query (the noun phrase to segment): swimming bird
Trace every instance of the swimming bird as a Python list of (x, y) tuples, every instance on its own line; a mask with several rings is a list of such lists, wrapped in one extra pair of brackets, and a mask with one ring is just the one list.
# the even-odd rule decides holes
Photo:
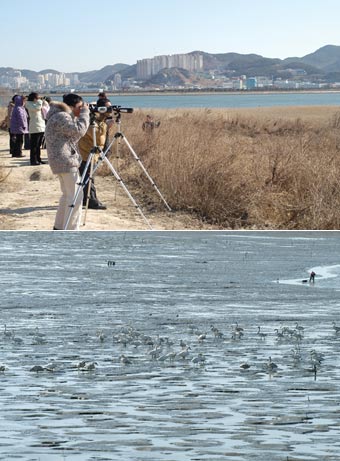
[(12, 332), (11, 332), (7, 330), (7, 326), (8, 325), (4, 324), (4, 336), (8, 338), (10, 338), (12, 336)]
[(236, 322), (236, 324), (234, 328), (234, 331), (239, 332), (244, 332), (244, 330), (240, 325), (239, 327), (238, 322)]
[(240, 363), (240, 368), (243, 370), (247, 370), (252, 366), (247, 363), (242, 363), (241, 365)]
[(304, 332), (304, 327), (299, 325), (297, 321), (296, 323), (295, 328), (296, 331), (297, 329), (300, 333), (303, 332)]
[(91, 371), (95, 370), (96, 366), (97, 364), (98, 366), (97, 362), (89, 362), (88, 365), (87, 363), (83, 369), (85, 371)]
[(11, 338), (14, 343), (18, 345), (22, 344), (24, 342), (22, 338), (16, 336), (12, 336), (12, 338)]
[(162, 348), (160, 347), (162, 346), (157, 346), (155, 347), (150, 351), (148, 352), (149, 356), (150, 354), (152, 359), (156, 359), (160, 356)]
[(269, 359), (266, 365), (267, 368), (270, 372), (275, 371), (278, 369), (278, 365), (276, 363), (272, 362), (272, 360), (270, 356)]
[(177, 355), (177, 353), (175, 352), (169, 352), (166, 356), (166, 357), (170, 362), (174, 360), (175, 360), (175, 359)]
[(313, 349), (310, 352), (310, 357), (312, 364), (320, 365), (321, 363), (324, 359), (324, 354), (316, 351), (317, 350)]
[(196, 364), (203, 364), (206, 360), (205, 356), (201, 353), (200, 353), (190, 361), (193, 363)]
[(106, 337), (106, 336), (103, 331), (104, 330), (97, 330), (96, 335), (99, 338), (100, 342), (104, 342)]
[(28, 371), (33, 372), (37, 372), (35, 373), (42, 372), (46, 369), (43, 366), (39, 365), (35, 365)]
[(4, 372), (6, 369), (6, 368), (4, 365), (0, 365), (0, 372)]
[(333, 328), (335, 332), (335, 334), (339, 334), (340, 332), (340, 326), (337, 326), (335, 322), (336, 321), (331, 322), (333, 323)]
[(273, 330), (275, 331), (277, 341), (279, 341), (283, 339), (284, 337), (284, 336), (283, 332), (278, 330), (278, 329)]
[(212, 325), (211, 327), (211, 331), (213, 332), (215, 338), (218, 339), (223, 339), (223, 335), (224, 336), (222, 332), (216, 327)]
[(57, 362), (56, 362), (53, 360), (50, 362), (44, 367), (46, 371), (53, 372), (57, 370), (58, 366)]
[(259, 325), (258, 328), (257, 335), (262, 339), (264, 339), (268, 336), (266, 335), (268, 334), (261, 332), (261, 328)]
[(199, 335), (198, 338), (197, 338), (200, 343), (202, 343), (206, 338), (206, 333), (203, 333)]
[(186, 346), (183, 350), (178, 353), (177, 352), (177, 357), (181, 359), (185, 359), (187, 358), (189, 354), (189, 350), (191, 349), (190, 346)]
[(122, 354), (119, 359), (122, 364), (127, 365), (131, 364), (131, 360), (123, 354)]

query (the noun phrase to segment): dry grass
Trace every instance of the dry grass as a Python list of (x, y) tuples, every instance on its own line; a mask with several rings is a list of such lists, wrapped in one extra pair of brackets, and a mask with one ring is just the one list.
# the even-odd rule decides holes
[[(161, 126), (150, 137), (140, 129), (147, 111), (135, 111), (134, 115), (123, 115), (122, 130), (171, 206), (175, 209), (195, 212), (205, 220), (226, 228), (291, 229), (340, 229), (340, 192), (339, 183), (340, 161), (340, 114), (336, 108), (313, 108), (292, 108), (225, 110), (194, 109), (186, 110), (153, 110), (152, 115), (161, 121)], [(141, 190), (150, 203), (157, 204), (157, 196), (123, 143), (119, 165), (119, 172), (130, 188), (136, 186), (135, 192)]]
[(7, 108), (1, 107), (0, 108), (0, 123), (4, 120), (7, 114)]

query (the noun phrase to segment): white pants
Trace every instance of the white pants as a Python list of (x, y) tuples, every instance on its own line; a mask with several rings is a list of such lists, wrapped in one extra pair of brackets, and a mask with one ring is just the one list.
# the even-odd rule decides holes
[(72, 204), (80, 182), (80, 177), (78, 172), (71, 172), (69, 173), (63, 173), (58, 175), (59, 180), (62, 193), (59, 204), (55, 220), (54, 228), (58, 230), (64, 230), (71, 210), (73, 211), (68, 225), (67, 230), (79, 230), (81, 219), (83, 196), (83, 191), (81, 187), (76, 201), (73, 208), (70, 208), (71, 203)]

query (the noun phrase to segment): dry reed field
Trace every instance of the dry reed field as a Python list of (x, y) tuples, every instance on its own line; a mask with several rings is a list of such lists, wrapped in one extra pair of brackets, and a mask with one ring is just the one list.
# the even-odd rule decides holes
[[(275, 108), (245, 109), (211, 109), (152, 110), (151, 115), (162, 124), (149, 136), (140, 129), (147, 111), (137, 111), (132, 115), (124, 115), (122, 129), (172, 207), (176, 210), (188, 210), (198, 214), (201, 218), (224, 228), (273, 229), (340, 229), (340, 192), (339, 183), (340, 161), (340, 113), (337, 108), (325, 107)], [(120, 170), (123, 178), (138, 183), (139, 189), (145, 191), (150, 190), (135, 162), (131, 161), (126, 149), (122, 149), (123, 154), (120, 163)]]

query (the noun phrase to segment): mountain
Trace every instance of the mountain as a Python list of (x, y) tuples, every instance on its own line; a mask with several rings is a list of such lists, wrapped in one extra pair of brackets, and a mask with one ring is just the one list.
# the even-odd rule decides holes
[(312, 53), (307, 55), (303, 57), (300, 61), (320, 69), (326, 72), (340, 72), (340, 46), (327, 45)]
[(194, 83), (197, 78), (195, 74), (184, 69), (178, 68), (171, 68), (167, 69), (164, 69), (154, 76), (148, 81), (149, 84), (153, 84), (157, 85), (161, 84), (166, 85), (182, 86), (188, 83)]
[(80, 82), (84, 83), (105, 82), (108, 78), (116, 73), (120, 73), (126, 69), (132, 67), (125, 64), (120, 63), (113, 65), (108, 65), (99, 70), (90, 71), (88, 72), (78, 73), (78, 77)]
[[(122, 70), (119, 71), (119, 75), (120, 74), (122, 79), (135, 78), (136, 78), (137, 66), (135, 63), (134, 65), (128, 66), (127, 66)], [(117, 72), (114, 72), (106, 78), (105, 83), (110, 84), (114, 79), (115, 73)]]

